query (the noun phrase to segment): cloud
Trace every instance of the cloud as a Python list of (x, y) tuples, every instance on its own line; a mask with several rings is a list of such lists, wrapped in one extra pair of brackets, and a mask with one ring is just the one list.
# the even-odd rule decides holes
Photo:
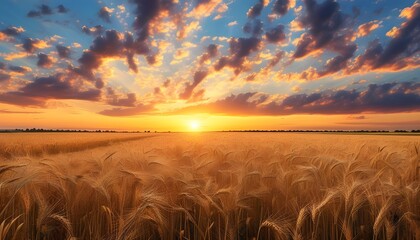
[(56, 45), (57, 52), (60, 58), (69, 58), (71, 53), (70, 47), (66, 47), (61, 45)]
[(77, 99), (82, 100), (97, 101), (100, 99), (101, 93), (99, 89), (82, 89), (82, 86), (77, 84), (73, 81), (62, 74), (52, 75), (53, 76), (35, 78), (33, 81), (20, 88), (16, 91), (5, 92), (0, 94), (0, 102), (17, 105), (28, 106), (44, 106), (46, 101), (50, 99)]
[(46, 41), (38, 39), (26, 38), (25, 38), (23, 42), (22, 46), (25, 51), (29, 53), (33, 53), (35, 50), (40, 49), (49, 48), (50, 46)]
[(145, 104), (138, 104), (134, 107), (124, 108), (117, 108), (107, 109), (100, 112), (98, 114), (109, 116), (117, 117), (128, 116), (132, 116), (150, 113), (154, 110), (154, 106), (153, 105)]
[(293, 8), (296, 5), (295, 0), (276, 0), (273, 5), (272, 10), (273, 13), (279, 15), (285, 15), (289, 9)]
[(140, 42), (135, 42), (132, 35), (127, 33), (128, 34), (124, 35), (115, 30), (107, 30), (104, 35), (99, 36), (95, 38), (92, 44), (89, 49), (84, 51), (82, 55), (78, 60), (80, 66), (74, 69), (77, 73), (90, 79), (94, 79), (94, 70), (98, 69), (102, 64), (104, 58), (110, 58), (114, 57), (119, 58), (126, 58), (129, 68), (135, 72), (137, 72), (137, 67), (135, 63), (134, 56), (135, 53), (140, 54), (146, 54), (150, 51), (147, 46)]
[(311, 54), (319, 53), (328, 50), (337, 53), (338, 55), (327, 60), (323, 67), (319, 70), (312, 68), (307, 69), (301, 74), (301, 78), (312, 80), (318, 78), (346, 69), (350, 61), (357, 49), (357, 45), (351, 41), (354, 35), (350, 27), (346, 25), (349, 19), (341, 12), (338, 2), (327, 0), (319, 4), (314, 0), (304, 0), (305, 10), (305, 14), (299, 18), (299, 25), (309, 30), (302, 34), (299, 38), (295, 40), (296, 44), (296, 49), (292, 57), (295, 59), (303, 58)]
[(371, 41), (367, 46), (365, 52), (357, 57), (347, 71), (349, 73), (379, 69), (395, 71), (417, 66), (419, 65), (419, 61), (416, 55), (419, 51), (420, 33), (420, 25), (418, 24), (420, 21), (420, 4), (414, 3), (412, 6), (403, 10), (404, 14), (401, 15), (408, 19), (402, 24), (400, 28), (395, 30), (391, 37), (393, 37), (385, 47), (381, 43), (378, 39)]
[(102, 25), (97, 25), (95, 26), (90, 28), (86, 26), (82, 26), (82, 32), (88, 34), (88, 35), (92, 35), (96, 36), (101, 35), (104, 29)]
[(247, 15), (249, 18), (253, 18), (258, 17), (261, 13), (262, 10), (264, 6), (263, 4), (263, 0), (257, 0), (259, 1), (248, 10)]
[(356, 35), (358, 38), (367, 36), (368, 35), (373, 31), (379, 28), (381, 23), (382, 22), (378, 20), (374, 20), (367, 23), (365, 23), (359, 26), (357, 30)]
[(69, 11), (64, 5), (60, 4), (57, 8), (59, 13), (67, 13)]
[(218, 46), (215, 44), (209, 44), (206, 49), (205, 53), (200, 56), (200, 58), (199, 63), (202, 64), (209, 60), (210, 59), (216, 57), (218, 53)]
[(229, 22), (227, 25), (230, 27), (237, 25), (239, 23), (236, 21), (231, 21), (233, 22)]
[(196, 71), (193, 78), (193, 82), (191, 83), (186, 83), (184, 91), (178, 96), (182, 99), (188, 99), (191, 97), (194, 90), (206, 77), (208, 75), (208, 71), (207, 71), (203, 70), (205, 71)]
[(53, 14), (53, 12), (51, 8), (47, 5), (43, 4), (40, 6), (39, 6), (38, 10), (32, 10), (27, 13), (27, 17), (39, 17), (43, 15), (49, 15)]
[(22, 27), (18, 27), (10, 26), (5, 29), (1, 30), (1, 34), (2, 33), (8, 36), (12, 36), (14, 37), (19, 35), (24, 32), (25, 32), (25, 29)]
[(230, 96), (212, 103), (198, 105), (181, 109), (176, 113), (209, 113), (226, 115), (279, 115), (302, 114), (349, 114), (372, 113), (390, 113), (420, 111), (420, 83), (403, 82), (403, 83), (370, 84), (365, 90), (327, 90), (318, 93), (304, 94), (298, 94), (287, 96), (281, 101), (275, 100), (271, 100), (269, 95), (254, 92), (244, 93)]
[(10, 65), (9, 68), (10, 71), (22, 74), (24, 74), (31, 71), (31, 68), (24, 66), (18, 66)]
[(102, 19), (108, 23), (112, 22), (111, 21), (111, 15), (114, 10), (113, 8), (109, 8), (105, 6), (101, 8), (98, 13), (98, 16)]
[(50, 68), (53, 64), (54, 62), (51, 57), (50, 58), (47, 54), (41, 53), (39, 53), (38, 56), (37, 66), (39, 67), (46, 68)]
[(114, 106), (134, 107), (136, 103), (137, 100), (136, 95), (135, 93), (127, 93), (125, 97), (123, 97), (120, 95), (115, 93), (115, 90), (109, 87), (107, 89), (107, 104)]
[(281, 42), (285, 40), (286, 38), (286, 36), (284, 32), (284, 26), (280, 24), (279, 25), (266, 32), (265, 35), (268, 42), (275, 43)]
[(235, 75), (237, 75), (244, 70), (246, 70), (246, 67), (244, 63), (247, 58), (248, 58), (250, 54), (260, 49), (261, 45), (261, 40), (255, 37), (251, 37), (249, 38), (230, 38), (229, 43), (230, 47), (228, 56), (224, 56), (219, 59), (214, 66), (215, 70), (218, 71), (222, 69), (227, 66), (233, 68)]
[(249, 22), (243, 27), (243, 31), (246, 33), (250, 34), (255, 37), (259, 37), (263, 32), (263, 25), (262, 21), (258, 19), (254, 19), (253, 21)]
[(201, 18), (210, 16), (214, 11), (218, 9), (217, 7), (222, 5), (223, 0), (195, 0), (196, 4), (193, 9), (188, 15), (189, 17), (193, 17), (198, 19)]

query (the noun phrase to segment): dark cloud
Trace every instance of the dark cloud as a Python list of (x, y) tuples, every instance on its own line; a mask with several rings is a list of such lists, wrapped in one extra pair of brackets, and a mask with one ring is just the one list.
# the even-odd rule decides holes
[(82, 56), (78, 59), (78, 61), (80, 63), (80, 67), (74, 69), (77, 73), (89, 79), (94, 79), (94, 75), (93, 70), (95, 70), (100, 67), (102, 63), (102, 59), (96, 55), (96, 54), (89, 50), (83, 52)]
[(264, 6), (263, 4), (263, 0), (258, 0), (258, 2), (248, 10), (247, 15), (250, 18), (254, 18), (260, 15), (262, 10)]
[(53, 60), (48, 55), (43, 53), (39, 53), (38, 56), (37, 66), (40, 67), (44, 68), (48, 68), (52, 66), (53, 62)]
[(243, 28), (243, 31), (246, 33), (250, 34), (255, 37), (256, 37), (260, 36), (263, 32), (263, 24), (261, 20), (257, 19), (254, 20), (250, 22), (247, 22)]
[(31, 10), (31, 12), (30, 10), (27, 14), (27, 17), (37, 17), (41, 16), (41, 15), (40, 11)]
[(218, 46), (214, 44), (209, 44), (206, 49), (205, 53), (204, 54), (200, 56), (200, 61), (199, 59), (200, 64), (202, 64), (208, 60), (217, 56), (218, 52)]
[(0, 70), (2, 70), (6, 69), (6, 64), (2, 62), (0, 62)]
[(74, 99), (94, 101), (98, 101), (102, 93), (96, 89), (81, 89), (81, 86), (77, 85), (61, 74), (57, 74), (57, 75), (45, 77), (40, 77), (17, 90), (0, 94), (0, 102), (18, 105), (29, 106), (42, 106), (50, 99)]
[(69, 11), (64, 5), (60, 4), (61, 5), (58, 5), (57, 9), (59, 13), (67, 13)]
[(99, 10), (98, 15), (99, 17), (105, 21), (109, 23), (111, 22), (111, 17), (112, 9), (111, 9), (107, 7), (103, 7)]
[(154, 106), (153, 105), (143, 104), (138, 104), (134, 107), (124, 108), (114, 108), (101, 111), (99, 114), (108, 116), (112, 116), (116, 117), (121, 116), (131, 116), (145, 114), (149, 113), (154, 110)]
[(182, 99), (188, 99), (191, 97), (194, 90), (205, 78), (208, 74), (208, 71), (198, 71), (196, 72), (195, 72), (192, 83), (187, 83), (185, 86), (184, 92), (181, 93), (179, 97)]
[(224, 56), (219, 59), (214, 66), (215, 70), (218, 71), (222, 69), (227, 66), (233, 68), (236, 75), (237, 75), (241, 72), (247, 68), (244, 66), (244, 62), (250, 54), (258, 50), (259, 50), (261, 43), (261, 39), (254, 37), (249, 38), (231, 38), (229, 42), (230, 46), (229, 52), (229, 56)]
[(2, 30), (1, 32), (9, 36), (17, 36), (21, 34), (21, 33), (25, 31), (22, 27), (18, 27), (10, 26), (11, 27), (7, 27), (7, 28)]
[(279, 15), (283, 15), (287, 13), (288, 9), (289, 9), (291, 4), (291, 0), (276, 0), (273, 5), (272, 12)]
[(150, 51), (147, 45), (143, 42), (135, 41), (131, 33), (126, 33), (125, 35), (115, 30), (107, 30), (104, 35), (101, 35), (95, 38), (89, 49), (84, 52), (79, 60), (80, 66), (74, 69), (76, 72), (90, 79), (95, 79), (93, 71), (99, 68), (102, 64), (102, 59), (111, 57), (120, 58), (125, 58), (130, 69), (135, 72), (138, 72), (137, 66), (134, 60), (135, 54), (146, 55), (146, 59), (150, 65), (155, 62), (155, 55), (148, 55)]
[(326, 0), (323, 2), (318, 4), (315, 0), (304, 0), (305, 13), (299, 20), (301, 25), (309, 30), (307, 32), (302, 34), (297, 43), (296, 49), (293, 55), (294, 58), (302, 58), (314, 52), (328, 50), (339, 54), (326, 62), (321, 70), (317, 70), (314, 74), (302, 73), (305, 79), (309, 74), (311, 78), (316, 78), (337, 72), (346, 68), (349, 62), (357, 49), (357, 45), (352, 42), (353, 31), (345, 24), (351, 22), (340, 10), (338, 2), (331, 0)]
[(96, 36), (101, 35), (104, 29), (102, 25), (97, 25), (95, 26), (90, 28), (86, 26), (82, 26), (82, 32), (88, 34), (88, 35), (92, 35)]
[(51, 8), (48, 5), (42, 4), (43, 5), (39, 6), (38, 10), (32, 10), (27, 13), (27, 16), (30, 17), (38, 17), (44, 15), (51, 15), (53, 12)]
[(60, 45), (58, 45), (56, 46), (57, 52), (60, 58), (69, 58), (70, 56), (71, 51), (69, 47), (67, 47)]
[(112, 88), (107, 88), (107, 104), (114, 106), (134, 107), (135, 105), (137, 100), (136, 95), (135, 93), (127, 93), (125, 97), (118, 96)]
[(23, 40), (22, 47), (25, 51), (29, 53), (33, 53), (36, 50), (40, 48), (42, 48), (49, 47), (47, 43), (46, 42), (42, 40), (29, 38), (26, 38)]
[(273, 28), (265, 33), (266, 38), (268, 42), (275, 43), (283, 41), (286, 39), (286, 36), (284, 32), (284, 26), (280, 24), (277, 27)]
[[(136, 5), (135, 14), (135, 20), (133, 25), (136, 31), (137, 35), (137, 41), (145, 41), (149, 37), (150, 33), (150, 26), (152, 22), (160, 16), (160, 14), (167, 13), (173, 13), (174, 7), (177, 0), (157, 0), (153, 1), (147, 0), (129, 0)], [(201, 4), (202, 1), (198, 1), (197, 5)], [(176, 15), (174, 14), (167, 14), (170, 15)]]
[(420, 83), (403, 82), (403, 83), (370, 84), (365, 90), (329, 90), (318, 93), (290, 95), (280, 102), (268, 100), (268, 95), (256, 93), (245, 93), (237, 95), (232, 95), (226, 98), (213, 103), (184, 108), (180, 113), (200, 113), (204, 112), (208, 113), (238, 115), (278, 115), (301, 114), (356, 114), (365, 112), (386, 113), (407, 112), (420, 110)]
[(10, 65), (9, 68), (9, 70), (13, 72), (22, 73), (22, 74), (28, 72), (29, 70), (30, 69), (26, 67), (18, 66)]

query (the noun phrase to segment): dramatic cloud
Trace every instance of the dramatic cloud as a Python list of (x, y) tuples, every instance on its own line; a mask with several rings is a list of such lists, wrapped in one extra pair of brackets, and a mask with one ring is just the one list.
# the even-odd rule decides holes
[(402, 11), (400, 16), (407, 18), (407, 21), (403, 23), (399, 29), (395, 30), (394, 36), (384, 48), (378, 39), (377, 39), (369, 43), (364, 53), (356, 58), (354, 62), (347, 72), (355, 72), (363, 70), (365, 71), (373, 69), (386, 69), (395, 70), (404, 69), (413, 66), (417, 66), (420, 64), (419, 59), (416, 55), (420, 50), (420, 3), (414, 3), (411, 7), (407, 8)]
[(208, 72), (206, 71), (197, 71), (196, 73), (195, 71), (193, 82), (191, 83), (186, 84), (184, 91), (184, 92), (181, 93), (179, 97), (182, 99), (188, 99), (191, 97), (194, 90), (205, 78), (208, 74)]
[(330, 90), (318, 93), (290, 95), (281, 101), (270, 101), (268, 95), (256, 93), (244, 93), (236, 95), (232, 95), (226, 98), (213, 103), (184, 108), (178, 113), (205, 113), (237, 115), (278, 115), (301, 114), (348, 114), (369, 113), (373, 112), (378, 113), (388, 113), (418, 111), (420, 110), (420, 83), (415, 83), (406, 82), (402, 83), (371, 84), (366, 89), (361, 91), (353, 90)]
[(89, 50), (83, 52), (82, 56), (78, 61), (81, 65), (75, 69), (76, 72), (90, 79), (94, 79), (94, 70), (98, 69), (102, 64), (104, 58), (109, 58), (113, 57), (122, 58), (126, 58), (129, 68), (135, 72), (137, 72), (137, 67), (133, 58), (135, 53), (140, 54), (145, 54), (149, 52), (149, 49), (143, 44), (134, 41), (132, 35), (128, 34), (124, 35), (115, 30), (109, 30), (105, 32), (105, 34), (97, 37), (93, 42)]
[(261, 40), (252, 36), (251, 38), (231, 38), (229, 42), (230, 46), (229, 56), (224, 56), (219, 59), (213, 68), (218, 71), (222, 69), (227, 66), (232, 68), (235, 74), (237, 75), (244, 70), (248, 69), (245, 64), (244, 65), (245, 61), (251, 53), (257, 51), (260, 47)]
[(99, 89), (80, 89), (83, 87), (60, 74), (57, 75), (37, 78), (31, 82), (16, 91), (6, 92), (0, 94), (0, 102), (26, 106), (42, 106), (50, 99), (74, 99), (94, 101), (99, 101), (101, 93)]

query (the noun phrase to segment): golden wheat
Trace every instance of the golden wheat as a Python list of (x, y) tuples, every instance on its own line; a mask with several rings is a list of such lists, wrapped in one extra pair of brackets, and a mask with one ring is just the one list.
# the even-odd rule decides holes
[[(0, 162), (0, 240), (7, 239), (110, 239), (289, 239), (420, 239), (420, 186), (419, 182), (420, 146), (420, 137), (317, 134), (233, 133), (157, 134), (150, 138), (144, 138), (147, 134), (130, 135), (66, 134), (53, 135), (57, 140), (40, 141), (46, 137), (43, 133), (38, 135), (24, 134), (2, 134), (0, 152), (8, 152)], [(47, 150), (56, 143), (57, 151)]]

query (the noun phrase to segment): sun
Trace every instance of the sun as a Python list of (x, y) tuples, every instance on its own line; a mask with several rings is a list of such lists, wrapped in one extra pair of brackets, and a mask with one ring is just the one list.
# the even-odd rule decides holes
[(192, 131), (199, 131), (199, 130), (201, 126), (200, 122), (196, 120), (193, 120), (189, 122), (189, 126)]

